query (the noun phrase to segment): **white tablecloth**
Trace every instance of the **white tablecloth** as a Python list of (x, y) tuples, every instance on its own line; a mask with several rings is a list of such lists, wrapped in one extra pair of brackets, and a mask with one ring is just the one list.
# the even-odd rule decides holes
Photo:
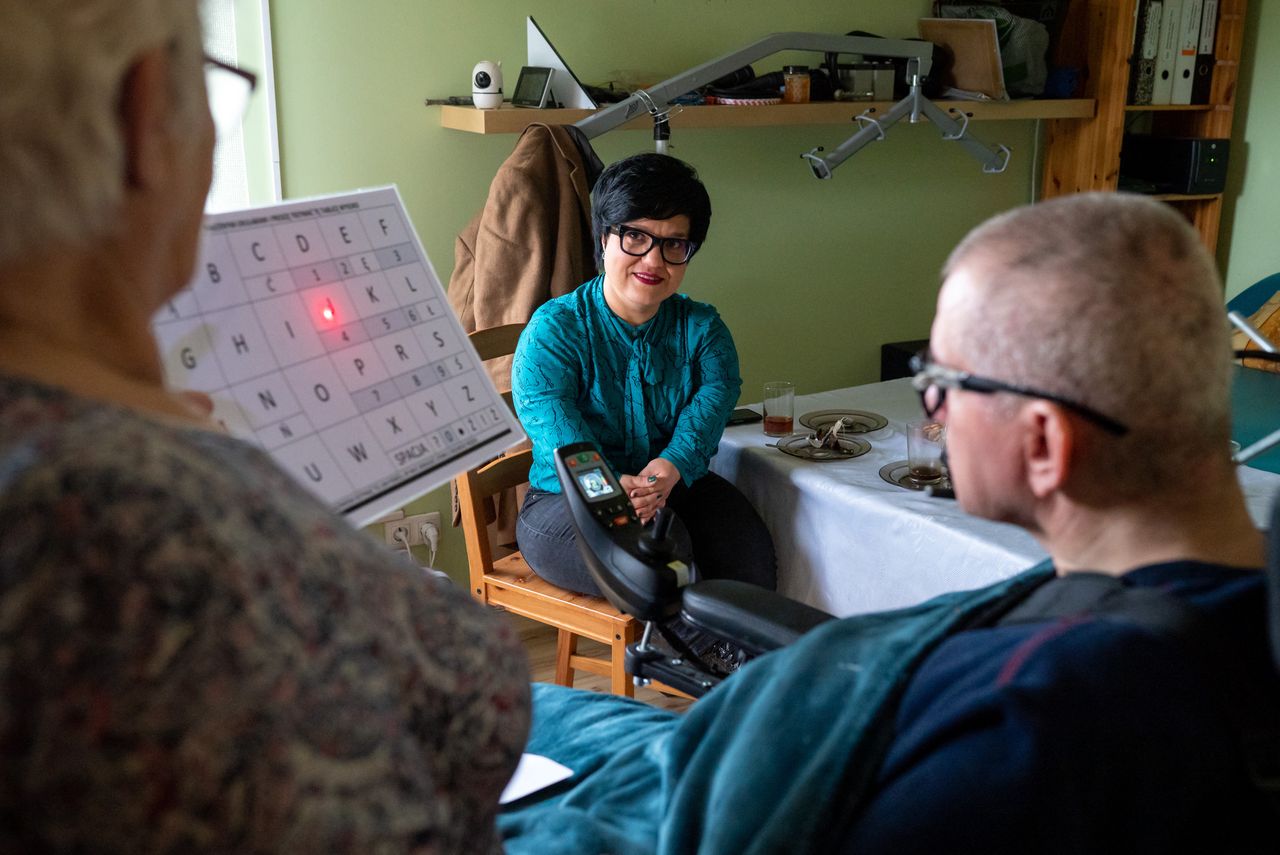
[[(1008, 577), (1047, 557), (1037, 542), (1021, 529), (964, 515), (955, 501), (931, 498), (883, 481), (878, 474), (883, 464), (906, 459), (904, 423), (921, 416), (918, 398), (905, 379), (796, 397), (797, 431), (802, 414), (823, 409), (859, 409), (878, 413), (890, 420), (887, 427), (867, 435), (873, 450), (854, 459), (825, 462), (804, 461), (770, 447), (759, 423), (727, 428), (710, 468), (737, 485), (760, 512), (774, 539), (779, 563), (779, 590), (785, 595), (840, 616), (912, 605), (946, 591), (980, 587)], [(1272, 499), (1280, 490), (1280, 476), (1241, 466), (1240, 475), (1254, 520), (1264, 526)]]

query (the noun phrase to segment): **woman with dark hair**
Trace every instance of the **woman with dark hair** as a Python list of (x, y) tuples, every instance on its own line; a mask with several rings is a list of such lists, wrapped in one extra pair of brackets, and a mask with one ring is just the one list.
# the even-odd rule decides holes
[(647, 522), (664, 506), (672, 508), (687, 529), (702, 578), (735, 578), (771, 589), (777, 587), (773, 543), (759, 515), (735, 487), (708, 468), (741, 387), (737, 354), (730, 333), (713, 307), (678, 293), (689, 262), (706, 238), (711, 212), (707, 192), (691, 166), (670, 156), (642, 153), (609, 166), (599, 178), (593, 194), (592, 222), (602, 274), (567, 295), (548, 301), (535, 312), (518, 344), (513, 365), (513, 395), (517, 412), (534, 446), (529, 491), (517, 521), (517, 538), (524, 557), (538, 574), (559, 586), (583, 593), (600, 594), (577, 550), (571, 518), (554, 470), (553, 451), (578, 440), (595, 442), (616, 472), (642, 522)]

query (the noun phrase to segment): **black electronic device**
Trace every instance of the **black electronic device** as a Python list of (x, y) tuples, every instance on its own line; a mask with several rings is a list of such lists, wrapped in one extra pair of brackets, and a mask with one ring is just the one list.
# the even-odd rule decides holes
[(1225, 188), (1230, 140), (1217, 138), (1168, 137), (1133, 134), (1125, 136), (1121, 152), (1119, 189), (1145, 193), (1203, 195), (1221, 193)]
[(579, 535), (578, 544), (586, 566), (605, 597), (617, 608), (642, 620), (663, 620), (677, 614), (680, 606), (680, 590), (693, 576), (692, 555), (683, 553), (667, 535), (670, 518), (669, 511), (648, 528), (641, 525), (629, 500), (611, 469), (592, 443), (575, 443), (556, 450), (554, 457), (558, 476)]
[(727, 426), (731, 426), (761, 422), (763, 418), (761, 414), (749, 408), (736, 408), (730, 415), (727, 421)]
[(523, 66), (512, 97), (512, 106), (535, 108), (555, 107), (551, 100), (551, 84), (554, 70), (547, 67)]

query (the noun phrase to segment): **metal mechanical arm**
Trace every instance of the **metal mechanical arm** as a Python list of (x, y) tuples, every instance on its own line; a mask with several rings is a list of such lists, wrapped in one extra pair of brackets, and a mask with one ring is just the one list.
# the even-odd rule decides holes
[(870, 109), (853, 118), (861, 124), (860, 130), (830, 153), (824, 155), (820, 146), (801, 156), (808, 161), (815, 176), (821, 179), (829, 179), (834, 169), (867, 144), (885, 139), (887, 128), (906, 116), (913, 125), (926, 118), (942, 129), (944, 140), (960, 142), (971, 156), (980, 161), (985, 173), (1002, 173), (1007, 167), (1012, 152), (1004, 145), (989, 146), (967, 133), (969, 118), (961, 113), (959, 122), (922, 95), (922, 74), (912, 74), (913, 59), (908, 61), (908, 78), (911, 82), (910, 93), (878, 118)]
[(594, 138), (647, 113), (654, 118), (654, 138), (662, 152), (669, 134), (669, 111), (671, 100), (779, 51), (798, 50), (907, 59), (911, 93), (880, 117), (870, 117), (869, 112), (854, 118), (863, 125), (856, 134), (829, 154), (820, 156), (821, 147), (803, 155), (817, 178), (830, 178), (833, 169), (866, 144), (885, 138), (885, 129), (907, 115), (914, 124), (924, 118), (941, 126), (945, 139), (961, 141), (970, 153), (982, 162), (986, 172), (1002, 172), (1007, 165), (1010, 151), (1004, 146), (989, 147), (967, 133), (967, 116), (959, 123), (921, 95), (920, 84), (931, 69), (933, 44), (922, 41), (883, 39), (861, 36), (842, 36), (814, 33), (791, 32), (773, 34), (743, 48), (679, 74), (646, 90), (639, 90), (624, 100), (579, 121), (576, 125), (588, 138)]

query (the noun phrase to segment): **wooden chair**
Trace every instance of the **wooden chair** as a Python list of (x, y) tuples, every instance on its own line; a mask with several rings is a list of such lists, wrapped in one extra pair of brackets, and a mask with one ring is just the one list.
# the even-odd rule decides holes
[[(486, 506), (489, 498), (527, 481), (533, 453), (528, 449), (508, 454), (463, 474), (455, 482), (468, 558), (471, 595), (479, 601), (553, 627), (557, 629), (555, 683), (572, 687), (575, 672), (581, 670), (608, 677), (612, 693), (633, 697), (633, 682), (625, 670), (624, 649), (636, 640), (640, 622), (618, 610), (602, 598), (580, 594), (560, 588), (535, 574), (518, 551), (494, 560), (487, 527)], [(483, 360), (512, 354), (524, 324), (514, 324), (474, 332), (469, 338)], [(611, 653), (606, 660), (577, 654), (579, 638), (587, 638), (606, 645)], [(499, 389), (510, 403), (510, 389)]]

